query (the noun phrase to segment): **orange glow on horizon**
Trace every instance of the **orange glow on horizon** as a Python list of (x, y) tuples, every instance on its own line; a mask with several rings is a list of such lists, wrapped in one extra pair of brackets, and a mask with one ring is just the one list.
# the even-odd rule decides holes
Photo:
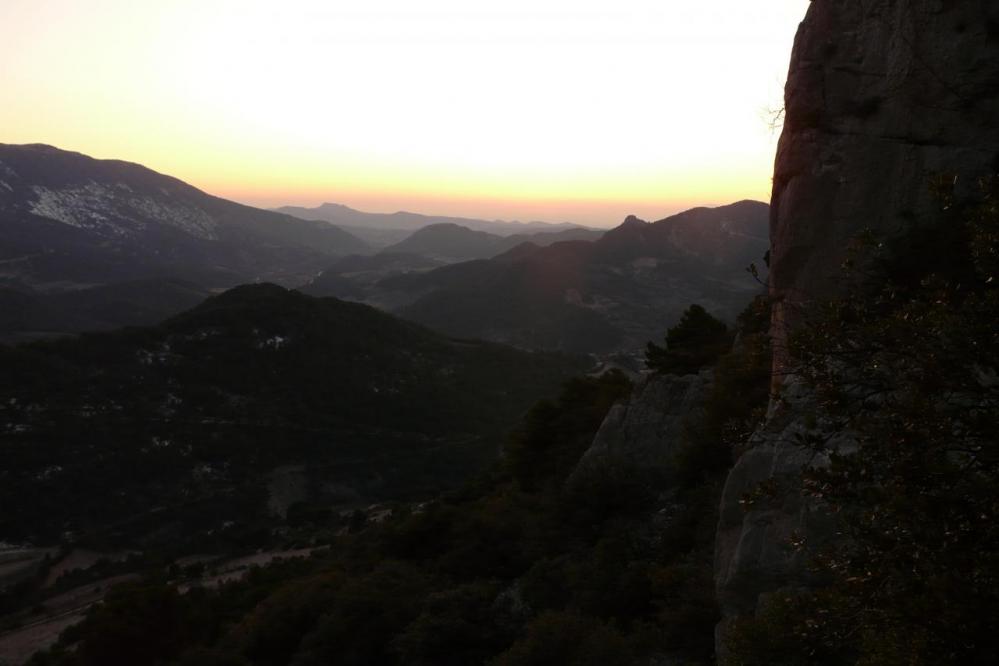
[[(505, 192), (500, 188), (483, 188), (477, 192), (472, 186), (458, 187), (453, 190), (431, 183), (415, 183), (410, 189), (384, 190), (356, 185), (349, 187), (311, 186), (294, 183), (267, 182), (248, 189), (243, 182), (219, 185), (207, 189), (213, 194), (259, 207), (272, 208), (289, 204), (313, 207), (329, 202), (342, 204), (366, 212), (392, 213), (402, 210), (432, 215), (527, 221), (536, 220), (555, 222), (569, 221), (599, 227), (617, 226), (630, 213), (651, 221), (694, 207), (721, 205), (744, 199), (769, 200), (769, 182), (764, 190), (740, 189), (737, 181), (722, 185), (717, 172), (705, 178), (690, 177), (687, 181), (677, 173), (667, 182), (676, 183), (674, 199), (667, 194), (651, 200), (639, 184), (623, 184), (619, 191), (609, 190), (607, 182), (575, 184), (565, 183), (564, 191), (539, 187)], [(592, 196), (581, 196), (579, 192), (593, 191)]]
[(763, 6), (729, 0), (693, 4), (642, 0), (482, 0), (424, 0), (417, 8), (403, 0), (289, 0), (285, 1), (178, 0), (168, 3), (135, 3), (128, 0), (6, 0), (0, 7), (0, 55), (6, 64), (5, 100), (0, 109), (0, 142), (45, 143), (99, 157), (138, 162), (220, 196), (259, 206), (314, 205), (329, 201), (375, 212), (408, 211), (484, 218), (565, 220), (610, 227), (630, 213), (654, 220), (686, 207), (727, 203), (744, 198), (768, 200), (776, 135), (766, 126), (765, 109), (779, 104), (794, 30), (809, 1), (774, 0)]

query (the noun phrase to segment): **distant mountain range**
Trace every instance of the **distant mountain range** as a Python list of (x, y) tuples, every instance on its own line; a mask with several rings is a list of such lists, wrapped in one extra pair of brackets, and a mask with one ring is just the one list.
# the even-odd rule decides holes
[(237, 287), (157, 326), (0, 349), (0, 426), (4, 442), (0, 504), (0, 533), (5, 538), (50, 542), (66, 531), (96, 533), (131, 544), (147, 539), (163, 543), (182, 538), (206, 538), (226, 523), (233, 536), (266, 522), (272, 509), (268, 488), (275, 470), (291, 465), (299, 479), (294, 501), (351, 507), (389, 498), (423, 497), (458, 483), (494, 459), (507, 431), (538, 398), (555, 395), (562, 381), (591, 367), (584, 359), (550, 354), (528, 353), (490, 343), (454, 340), (360, 304), (310, 297), (272, 285)]
[[(361, 257), (389, 245), (388, 253), (421, 256), (406, 263), (424, 269), (448, 262), (492, 257), (528, 239), (541, 245), (567, 238), (597, 238), (602, 232), (568, 224), (514, 223), (400, 213), (389, 215), (364, 213), (330, 203), (316, 209), (286, 208), (295, 215), (258, 209), (214, 197), (176, 179), (135, 164), (114, 160), (102, 160), (40, 144), (0, 146), (0, 306), (0, 340), (13, 341), (49, 335), (154, 323), (195, 304), (210, 293), (242, 283), (268, 281), (288, 286), (304, 284), (345, 256)], [(329, 222), (347, 223), (371, 240), (371, 244)], [(392, 261), (383, 262), (379, 278), (392, 273)]]
[(532, 233), (560, 231), (586, 227), (570, 223), (523, 222), (440, 216), (431, 216), (402, 211), (389, 214), (361, 212), (340, 204), (325, 203), (315, 208), (289, 206), (273, 209), (277, 212), (308, 220), (320, 220), (342, 227), (360, 235), (373, 244), (379, 246), (385, 246), (403, 239), (403, 232), (411, 232), (433, 225), (444, 224), (455, 225), (475, 231), (482, 231), (501, 236)]
[(547, 231), (531, 233), (522, 233), (506, 236), (471, 229), (451, 223), (440, 223), (419, 229), (404, 240), (385, 249), (385, 253), (399, 253), (416, 254), (440, 260), (446, 263), (493, 257), (508, 251), (525, 242), (530, 242), (540, 246), (546, 246), (556, 242), (572, 240), (597, 240), (603, 235), (605, 231), (580, 228), (571, 228), (558, 231)]
[(367, 243), (334, 226), (245, 206), (209, 195), (180, 181), (135, 164), (114, 160), (100, 160), (44, 145), (0, 145), (0, 286), (55, 290), (149, 278), (181, 278), (206, 287), (223, 287), (260, 280), (299, 284), (330, 264), (335, 257), (368, 251)]
[(763, 257), (768, 248), (769, 209), (765, 203), (746, 201), (718, 208), (697, 208), (650, 224), (633, 217), (594, 241), (563, 241), (545, 247), (525, 242), (491, 259), (457, 263), (430, 270), (414, 270), (358, 282), (347, 272), (327, 272), (305, 288), (315, 294), (334, 293), (372, 303), (448, 334), (499, 341), (526, 348), (605, 353), (640, 350), (648, 340), (658, 340), (689, 304), (698, 303), (717, 315), (731, 320), (763, 287), (745, 269), (753, 263), (765, 274)]
[[(359, 212), (338, 204), (267, 211), (216, 198), (180, 181), (132, 163), (99, 160), (46, 145), (0, 146), (0, 342), (155, 323), (235, 284), (266, 281), (371, 304), (452, 335), (504, 342), (524, 348), (594, 353), (636, 352), (650, 339), (657, 339), (690, 303), (698, 302), (719, 316), (731, 318), (760, 287), (743, 269), (751, 262), (760, 265), (768, 244), (767, 205), (746, 201), (717, 209), (699, 208), (650, 224), (632, 217), (609, 233), (568, 224), (518, 223), (428, 216), (402, 212), (388, 215)], [(372, 245), (332, 223), (358, 228), (376, 240)]]

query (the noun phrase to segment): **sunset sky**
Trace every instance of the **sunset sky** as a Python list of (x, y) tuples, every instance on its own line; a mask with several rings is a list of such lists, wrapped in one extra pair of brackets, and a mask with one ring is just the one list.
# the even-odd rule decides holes
[(779, 107), (794, 33), (809, 0), (674, 2), (670, 0), (175, 0), (1, 0), (0, 5), (0, 103), (0, 143), (47, 143), (102, 158), (126, 159), (178, 177), (212, 193), (255, 205), (314, 205), (328, 200), (379, 213), (400, 210), (492, 218), (562, 220), (609, 226), (631, 212), (652, 220), (693, 205), (720, 204), (743, 198), (768, 199), (776, 136), (767, 125), (767, 109)]

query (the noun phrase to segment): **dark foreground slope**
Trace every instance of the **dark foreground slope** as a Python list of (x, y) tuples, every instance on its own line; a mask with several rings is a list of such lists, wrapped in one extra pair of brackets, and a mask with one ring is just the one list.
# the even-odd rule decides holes
[(86, 331), (105, 331), (127, 326), (147, 326), (156, 324), (177, 313), (196, 306), (211, 295), (207, 289), (189, 281), (166, 278), (152, 278), (120, 282), (69, 291), (40, 292), (25, 288), (0, 288), (0, 343), (14, 343), (48, 337), (58, 337)]
[(255, 666), (333, 664), (401, 666), (532, 665), (615, 666), (713, 663), (713, 628), (718, 616), (712, 593), (711, 561), (719, 482), (728, 461), (727, 432), (742, 430), (766, 399), (768, 387), (766, 341), (753, 326), (763, 317), (742, 317), (739, 349), (723, 357), (712, 375), (646, 377), (635, 392), (619, 371), (569, 381), (557, 400), (544, 400), (531, 409), (507, 445), (506, 456), (474, 484), (417, 507), (397, 506), (357, 520), (311, 560), (291, 562), (252, 572), (242, 583), (181, 593), (161, 578), (162, 565), (136, 584), (117, 588), (35, 664), (87, 666), (107, 663)]
[(66, 531), (158, 540), (214, 530), (224, 524), (234, 531), (257, 524), (270, 512), (283, 512), (267, 489), (276, 469), (293, 464), (299, 488), (291, 494), (300, 501), (322, 501), (325, 506), (350, 506), (375, 499), (422, 496), (460, 480), (495, 456), (504, 433), (537, 398), (553, 393), (564, 378), (585, 368), (581, 361), (551, 355), (529, 354), (487, 343), (454, 341), (362, 305), (309, 297), (271, 285), (238, 287), (158, 326), (17, 347), (0, 347), (0, 460), (1, 540), (51, 541)]

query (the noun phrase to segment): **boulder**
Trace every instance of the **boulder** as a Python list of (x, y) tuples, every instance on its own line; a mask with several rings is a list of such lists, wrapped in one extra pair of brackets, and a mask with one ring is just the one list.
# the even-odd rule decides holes
[(683, 440), (685, 424), (700, 413), (705, 398), (712, 385), (712, 373), (707, 369), (699, 374), (677, 375), (646, 374), (636, 382), (635, 388), (628, 399), (613, 406), (605, 418), (589, 449), (585, 452), (569, 482), (585, 473), (614, 464), (634, 469), (665, 471)]

